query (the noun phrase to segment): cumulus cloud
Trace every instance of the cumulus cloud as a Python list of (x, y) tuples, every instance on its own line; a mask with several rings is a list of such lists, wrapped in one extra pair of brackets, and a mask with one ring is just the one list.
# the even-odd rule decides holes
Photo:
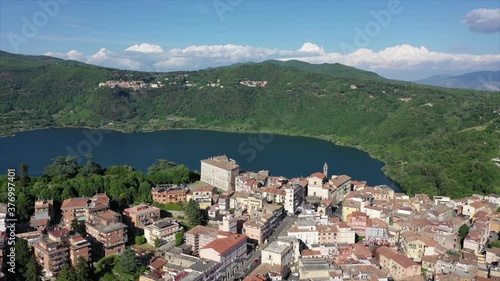
[(49, 56), (65, 59), (70, 60), (77, 60), (79, 61), (84, 60), (85, 56), (84, 54), (75, 50), (71, 50), (66, 53), (62, 53), (50, 52), (45, 53), (44, 55)]
[(107, 48), (101, 48), (99, 51), (92, 55), (88, 56), (86, 62), (92, 64), (100, 65), (104, 66), (115, 67), (124, 69), (139, 70), (141, 67), (141, 62), (124, 56), (120, 53), (116, 53), (106, 49)]
[(500, 55), (496, 54), (492, 55), (453, 54), (433, 51), (423, 46), (418, 47), (405, 44), (390, 47), (377, 51), (365, 48), (358, 49), (348, 54), (332, 52), (326, 52), (321, 46), (308, 42), (295, 50), (287, 50), (228, 44), (224, 45), (198, 45), (179, 48), (153, 53), (133, 51), (120, 51), (114, 52), (104, 48), (89, 56), (85, 56), (73, 50), (65, 54), (49, 53), (46, 54), (64, 58), (79, 56), (79, 60), (93, 64), (124, 69), (156, 71), (192, 70), (228, 65), (243, 62), (257, 62), (271, 59), (288, 60), (294, 59), (314, 63), (339, 63), (367, 70), (374, 71), (388, 78), (413, 80), (436, 74), (448, 73), (455, 74), (483, 70), (498, 70), (500, 63)]
[(470, 30), (474, 32), (483, 33), (493, 33), (500, 32), (500, 9), (476, 9), (467, 13), (462, 21), (464, 23), (468, 25)]
[(125, 51), (132, 51), (146, 53), (162, 53), (163, 51), (162, 47), (161, 46), (147, 43), (141, 43), (143, 44), (139, 44), (133, 45), (125, 49)]

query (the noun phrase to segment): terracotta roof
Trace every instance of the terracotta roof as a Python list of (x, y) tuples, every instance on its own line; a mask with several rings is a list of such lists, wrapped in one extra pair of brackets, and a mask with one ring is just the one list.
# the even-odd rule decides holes
[(90, 200), (87, 198), (71, 198), (64, 200), (62, 204), (61, 209), (67, 209), (84, 208), (87, 206), (87, 202)]
[(344, 184), (350, 180), (352, 178), (346, 175), (341, 175), (331, 179), (332, 184), (338, 187)]
[(30, 221), (30, 226), (36, 228), (42, 226), (47, 226), (49, 223), (49, 219), (45, 218), (41, 219), (33, 219), (33, 217)]
[(264, 281), (268, 280), (268, 278), (262, 275), (258, 274), (257, 275), (253, 275), (249, 276), (242, 280), (245, 281)]
[(162, 268), (167, 262), (166, 260), (162, 258), (159, 258), (155, 260), (148, 266), (155, 270), (158, 269)]
[(314, 250), (304, 249), (301, 254), (303, 256), (310, 256), (321, 255), (321, 252), (319, 251)]
[(374, 218), (372, 219), (368, 219), (367, 222), (367, 227), (373, 227), (384, 228), (388, 228), (388, 224), (384, 221), (378, 218)]
[(476, 208), (480, 208), (487, 205), (483, 203), (478, 201), (479, 202), (475, 202), (469, 205), (472, 207)]
[(186, 232), (186, 234), (190, 234), (195, 235), (204, 234), (216, 236), (219, 231), (220, 230), (216, 229), (200, 225), (199, 225), (195, 227)]
[(320, 172), (317, 172), (312, 174), (311, 174), (310, 178), (316, 178), (323, 179), (327, 177), (322, 173)]
[(353, 245), (353, 253), (356, 257), (361, 258), (370, 258), (372, 257), (372, 253), (368, 248), (363, 245), (359, 243), (357, 243)]
[(111, 220), (118, 217), (119, 216), (116, 212), (109, 210), (106, 211), (101, 213), (96, 214), (96, 216), (106, 220)]
[(398, 253), (399, 254), (394, 255), (391, 259), (402, 267), (404, 268), (408, 268), (412, 266), (417, 265), (415, 262), (406, 256)]
[(422, 262), (426, 262), (434, 264), (437, 262), (438, 256), (436, 255), (429, 255), (425, 256), (422, 256)]
[(367, 214), (363, 212), (358, 211), (354, 211), (356, 212), (353, 212), (347, 216), (356, 217), (367, 217)]
[(225, 156), (218, 156), (211, 158), (202, 160), (200, 161), (216, 167), (226, 170), (231, 170), (239, 168), (239, 165), (233, 160), (224, 155)]
[(216, 188), (213, 186), (208, 185), (206, 186), (199, 186), (193, 189), (193, 191), (198, 192), (211, 192)]
[(65, 235), (69, 233), (69, 229), (65, 228), (63, 228), (49, 232), (49, 234), (56, 237), (60, 237)]
[(216, 239), (205, 246), (201, 249), (212, 249), (222, 255), (230, 250), (242, 242), (247, 240), (247, 236), (243, 234), (230, 234), (229, 236), (222, 238), (220, 238)]
[(393, 257), (393, 256), (398, 254), (396, 251), (385, 246), (381, 246), (383, 247), (379, 247), (374, 250), (375, 253), (381, 256), (383, 256), (389, 259)]

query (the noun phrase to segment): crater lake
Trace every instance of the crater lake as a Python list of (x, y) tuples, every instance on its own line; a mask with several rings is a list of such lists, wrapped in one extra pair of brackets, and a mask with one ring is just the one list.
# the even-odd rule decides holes
[(21, 132), (12, 137), (0, 138), (0, 174), (6, 174), (8, 168), (17, 168), (23, 162), (29, 166), (30, 176), (41, 176), (44, 172), (44, 167), (51, 163), (53, 159), (59, 156), (74, 155), (84, 164), (86, 153), (92, 153), (95, 161), (104, 167), (126, 164), (145, 172), (158, 159), (167, 159), (187, 166), (192, 170), (200, 170), (200, 160), (219, 155), (225, 155), (237, 161), (242, 171), (269, 170), (271, 175), (290, 177), (306, 177), (315, 172), (321, 172), (326, 161), (329, 167), (328, 174), (333, 175), (347, 174), (354, 180), (364, 180), (370, 185), (387, 185), (396, 190), (400, 190), (396, 183), (386, 176), (381, 169), (384, 164), (363, 151), (354, 148), (339, 146), (324, 140), (306, 137), (251, 133), (235, 133), (201, 130), (173, 130), (150, 132), (120, 133), (122, 132), (85, 129), (64, 128), (62, 129), (47, 129)]

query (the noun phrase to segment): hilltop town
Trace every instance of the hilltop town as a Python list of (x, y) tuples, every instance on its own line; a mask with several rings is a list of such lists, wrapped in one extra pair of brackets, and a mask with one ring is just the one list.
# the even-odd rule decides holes
[[(200, 161), (200, 181), (184, 185), (161, 184), (151, 189), (151, 202), (129, 206), (119, 212), (111, 206), (111, 198), (105, 193), (98, 193), (88, 198), (68, 198), (62, 202), (60, 222), (54, 226), (55, 204), (54, 200), (36, 200), (28, 231), (16, 233), (17, 238), (26, 240), (43, 270), (45, 280), (54, 280), (66, 265), (77, 268), (80, 260), (86, 260), (103, 269), (107, 260), (133, 253), (143, 266), (136, 279), (142, 281), (164, 281), (240, 280), (249, 281), (286, 280), (325, 280), (338, 281), (361, 280), (379, 281), (398, 280), (473, 281), (500, 280), (500, 241), (500, 196), (495, 194), (487, 195), (475, 195), (460, 199), (438, 196), (430, 197), (424, 194), (408, 195), (396, 192), (387, 186), (372, 186), (367, 182), (353, 179), (348, 175), (331, 175), (327, 163), (318, 171), (307, 177), (289, 178), (271, 175), (270, 171), (241, 171), (237, 161), (222, 155)], [(5, 233), (6, 205), (0, 205), (0, 232)], [(3, 238), (0, 245), (6, 247)]]

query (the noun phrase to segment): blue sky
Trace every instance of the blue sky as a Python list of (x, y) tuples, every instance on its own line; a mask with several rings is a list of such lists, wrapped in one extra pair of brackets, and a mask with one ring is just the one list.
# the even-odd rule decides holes
[[(0, 49), (10, 52), (28, 54), (44, 54), (122, 68), (157, 70), (194, 69), (246, 61), (257, 61), (271, 58), (282, 59), (296, 58), (315, 63), (326, 62), (338, 62), (374, 71), (391, 78), (412, 80), (439, 73), (457, 73), (486, 69), (500, 69), (500, 1), (402, 1), (392, 0), (350, 1), (332, 0), (328, 1), (302, 0), (208, 0), (204, 1), (136, 0), (91, 1), (69, 0), (12, 1), (2, 0), (0, 10)], [(40, 3), (50, 3), (51, 9), (44, 9)], [(27, 29), (27, 25), (35, 26), (36, 31)], [(377, 18), (377, 14), (391, 17)], [(134, 45), (138, 47), (124, 51)]]

